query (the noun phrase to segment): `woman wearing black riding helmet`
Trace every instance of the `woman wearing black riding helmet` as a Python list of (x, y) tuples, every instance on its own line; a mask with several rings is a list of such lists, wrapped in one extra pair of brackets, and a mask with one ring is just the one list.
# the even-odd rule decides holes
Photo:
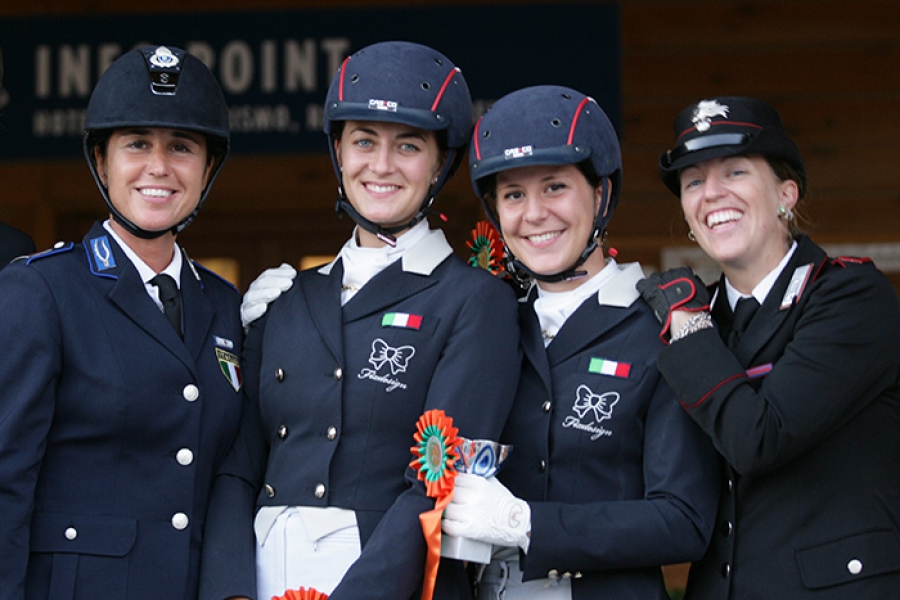
[[(296, 274), (285, 265), (287, 290), (254, 285), (279, 297), (249, 329), (246, 347), (246, 387), (257, 412), (239, 438), (233, 458), (217, 480), (217, 497), (211, 512), (208, 574), (202, 598), (219, 600), (233, 596), (268, 598), (300, 587), (313, 588), (333, 598), (403, 600), (420, 596), (427, 551), (418, 515), (435, 505), (409, 465), (417, 419), (427, 410), (443, 410), (464, 437), (496, 439), (509, 410), (519, 373), (514, 294), (506, 285), (456, 258), (440, 230), (430, 230), (424, 219), (437, 192), (455, 168), (471, 133), (471, 101), (463, 75), (447, 58), (431, 48), (406, 42), (385, 42), (366, 47), (345, 60), (330, 86), (325, 105), (325, 129), (339, 184), (338, 206), (359, 224), (332, 264)], [(470, 595), (461, 562), (441, 560), (434, 598), (464, 598)]]
[(513, 274), (529, 285), (519, 310), (525, 361), (516, 399), (501, 440), (514, 448), (496, 479), (459, 474), (453, 499), (445, 512), (443, 528), (448, 534), (494, 543), (494, 559), (479, 577), (478, 599), (575, 600), (606, 597), (662, 600), (667, 597), (660, 565), (699, 559), (711, 534), (718, 480), (713, 449), (681, 410), (655, 366), (660, 345), (657, 322), (633, 287), (643, 274), (639, 264), (622, 264), (605, 257), (600, 243), (619, 197), (621, 185), (621, 157), (616, 133), (596, 101), (568, 87), (542, 86), (522, 89), (499, 100), (476, 125), (469, 156), (473, 185), (506, 244)]
[(797, 228), (794, 213), (808, 186), (804, 161), (773, 106), (754, 98), (717, 97), (690, 105), (675, 118), (675, 145), (660, 157), (660, 174), (667, 187), (679, 198), (692, 238), (721, 268), (723, 275), (708, 291), (687, 267), (652, 276), (640, 284), (641, 292), (664, 324), (663, 335), (673, 342), (660, 353), (659, 366), (689, 415), (704, 430), (723, 457), (726, 481), (720, 501), (716, 533), (705, 557), (691, 568), (686, 597), (697, 600), (890, 598), (900, 589), (900, 322), (900, 305), (889, 282), (868, 259), (830, 257)]
[(237, 433), (242, 407), (239, 368), (242, 334), (236, 289), (190, 261), (175, 240), (178, 233), (193, 219), (228, 151), (228, 114), (223, 94), (212, 74), (198, 59), (175, 47), (147, 46), (123, 54), (103, 75), (91, 96), (85, 121), (85, 152), (111, 217), (95, 225), (80, 244), (62, 244), (10, 266), (0, 273), (0, 336), (10, 347), (0, 371), (0, 595), (19, 599), (104, 598), (137, 599), (196, 597), (206, 506), (214, 475)]

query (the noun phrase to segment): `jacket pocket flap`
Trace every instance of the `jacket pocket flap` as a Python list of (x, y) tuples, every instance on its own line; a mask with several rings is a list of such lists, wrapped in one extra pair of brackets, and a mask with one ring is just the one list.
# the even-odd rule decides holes
[(875, 531), (850, 536), (809, 548), (798, 550), (796, 556), (802, 580), (806, 587), (812, 589), (822, 588), (854, 581), (858, 579), (883, 574), (900, 570), (900, 541), (894, 531)]
[(40, 552), (90, 554), (108, 556), (124, 556), (131, 550), (135, 542), (137, 533), (137, 519), (107, 516), (94, 516), (51, 513), (35, 513), (31, 533), (31, 552)]

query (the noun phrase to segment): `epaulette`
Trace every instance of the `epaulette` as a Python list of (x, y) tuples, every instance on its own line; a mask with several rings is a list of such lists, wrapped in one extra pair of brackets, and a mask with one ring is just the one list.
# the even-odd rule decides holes
[(67, 243), (63, 242), (57, 242), (53, 247), (47, 250), (30, 255), (27, 257), (26, 264), (31, 264), (33, 261), (64, 253), (69, 252), (73, 249), (75, 244), (72, 242)]
[(858, 257), (841, 256), (830, 258), (830, 263), (844, 267), (852, 265), (872, 264), (874, 267), (874, 261), (868, 257)]

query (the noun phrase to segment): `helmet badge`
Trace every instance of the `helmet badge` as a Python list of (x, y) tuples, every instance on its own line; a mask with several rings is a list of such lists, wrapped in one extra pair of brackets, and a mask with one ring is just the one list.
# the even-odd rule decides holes
[(692, 121), (695, 125), (697, 131), (702, 132), (707, 131), (710, 127), (710, 120), (715, 117), (720, 117), (727, 118), (729, 106), (720, 104), (715, 100), (705, 100), (698, 102), (693, 112)]
[(372, 110), (380, 110), (390, 112), (397, 112), (398, 108), (398, 102), (389, 100), (369, 99), (368, 104), (368, 108)]
[(532, 145), (528, 145), (520, 147), (505, 149), (504, 152), (504, 156), (505, 160), (527, 157), (533, 155), (533, 149)]
[(170, 49), (164, 46), (158, 46), (149, 56), (145, 54), (150, 75), (151, 83), (151, 91), (156, 95), (164, 95), (168, 96), (175, 95), (181, 69), (179, 56)]
[(155, 66), (161, 68), (172, 68), (177, 66), (180, 61), (178, 57), (174, 54), (166, 46), (159, 46), (148, 60)]

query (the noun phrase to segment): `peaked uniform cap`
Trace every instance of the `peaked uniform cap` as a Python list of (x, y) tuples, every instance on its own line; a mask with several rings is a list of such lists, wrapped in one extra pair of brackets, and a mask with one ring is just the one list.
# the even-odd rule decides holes
[(660, 156), (659, 165), (661, 179), (674, 194), (680, 197), (680, 170), (710, 159), (741, 155), (761, 155), (765, 157), (783, 160), (796, 170), (801, 180), (797, 182), (801, 197), (806, 188), (806, 168), (800, 152), (788, 134), (777, 111), (768, 103), (753, 98), (728, 96), (703, 100), (682, 110), (676, 118), (673, 127), (676, 139), (673, 147)]

